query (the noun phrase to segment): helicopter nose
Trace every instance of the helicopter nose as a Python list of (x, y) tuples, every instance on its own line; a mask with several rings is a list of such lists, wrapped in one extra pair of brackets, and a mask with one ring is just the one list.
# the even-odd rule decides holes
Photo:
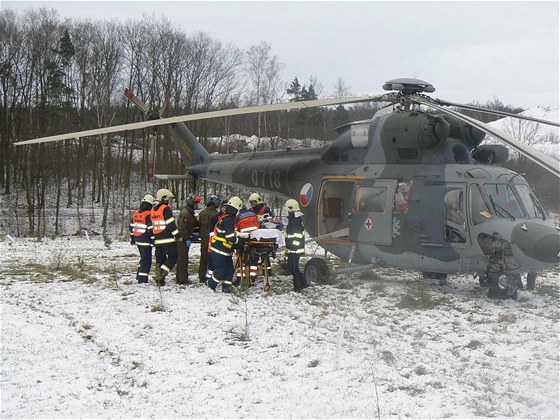
[(560, 262), (560, 234), (557, 229), (552, 226), (528, 222), (530, 223), (521, 223), (515, 227), (512, 233), (512, 243), (516, 244), (527, 256), (542, 262), (555, 264)]

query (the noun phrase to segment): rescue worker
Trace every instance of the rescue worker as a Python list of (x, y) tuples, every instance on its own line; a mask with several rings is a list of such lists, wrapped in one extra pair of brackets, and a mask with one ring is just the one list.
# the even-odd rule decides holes
[(151, 268), (152, 260), (152, 249), (153, 243), (152, 239), (153, 233), (152, 224), (150, 216), (151, 211), (154, 201), (154, 197), (148, 194), (143, 197), (139, 208), (133, 214), (130, 223), (129, 231), (130, 231), (130, 243), (137, 246), (140, 255), (140, 259), (136, 276), (138, 283), (148, 283), (148, 276)]
[(225, 207), (225, 213), (220, 215), (214, 229), (214, 235), (212, 239), (211, 249), (214, 268), (212, 277), (208, 282), (209, 287), (216, 291), (216, 287), (220, 284), (222, 285), (222, 292), (226, 293), (230, 293), (234, 274), (233, 267), (232, 254), (234, 250), (234, 246), (238, 241), (235, 230), (235, 216), (242, 207), (242, 202), (239, 197), (235, 196), (230, 198)]
[(196, 219), (195, 210), (197, 209), (201, 198), (190, 193), (186, 201), (186, 205), (180, 212), (177, 223), (180, 239), (177, 243), (178, 257), (176, 272), (176, 276), (177, 284), (192, 284), (188, 277), (189, 254), (191, 243), (190, 239), (195, 228), (198, 227), (198, 220)]
[[(236, 278), (237, 276), (236, 284), (240, 284), (242, 276), (245, 278), (249, 277), (249, 285), (254, 285), (258, 272), (258, 256), (251, 256), (251, 254), (246, 252), (245, 245), (249, 238), (239, 239), (239, 246), (236, 248), (240, 258), (240, 263), (237, 268)], [(239, 238), (243, 237), (246, 232), (250, 237), (250, 234), (259, 228), (259, 222), (256, 214), (245, 206), (243, 206), (236, 216), (236, 228)]]
[(299, 267), (300, 256), (304, 254), (305, 250), (304, 224), (302, 219), (302, 215), (299, 204), (295, 199), (288, 199), (285, 206), (288, 213), (288, 223), (286, 229), (286, 235), (285, 239), (286, 243), (285, 251), (287, 255), (288, 270), (293, 277), (293, 281), (294, 291), (299, 292), (303, 289), (309, 286), (309, 285)]
[(223, 200), (220, 204), (217, 214), (212, 217), (210, 222), (209, 229), (209, 234), (208, 259), (209, 257), (208, 264), (208, 269), (206, 275), (206, 284), (209, 285), (209, 282), (212, 278), (214, 266), (213, 262), (212, 253), (211, 247), (214, 241), (214, 229), (219, 219), (226, 211), (226, 206), (229, 200)]
[[(255, 192), (249, 196), (249, 202), (252, 211), (256, 214), (260, 224), (259, 227), (264, 228), (264, 224), (268, 221), (275, 217), (272, 212), (268, 205), (265, 204), (260, 194)], [(266, 255), (267, 269), (269, 278), (272, 276), (272, 269), (270, 257)]]
[(178, 260), (177, 241), (180, 239), (178, 230), (169, 201), (174, 198), (172, 192), (166, 189), (159, 189), (156, 194), (156, 206), (152, 208), (151, 215), (151, 219), (153, 227), (153, 232), (155, 249), (156, 267), (154, 279), (158, 286), (165, 286), (165, 278), (174, 267)]
[(209, 244), (210, 232), (212, 232), (215, 224), (211, 223), (213, 218), (218, 214), (218, 208), (220, 204), (220, 199), (215, 195), (211, 195), (206, 203), (206, 207), (199, 214), (199, 224), (201, 245), (200, 246), (200, 255), (198, 276), (200, 283), (206, 283), (208, 269), (211, 262), (211, 258), (209, 250)]

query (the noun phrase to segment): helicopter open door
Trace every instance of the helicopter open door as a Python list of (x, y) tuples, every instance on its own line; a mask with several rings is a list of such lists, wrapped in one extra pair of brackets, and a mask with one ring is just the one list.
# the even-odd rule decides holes
[(393, 205), (396, 189), (398, 184), (398, 180), (365, 180), (356, 184), (354, 193), (350, 225), (350, 240), (362, 243), (372, 243), (382, 245), (388, 245), (392, 244), (393, 237), (392, 218)]
[(332, 237), (343, 241), (348, 241), (349, 217), (352, 211), (353, 201), (353, 192), (355, 188), (356, 182), (363, 179), (362, 177), (346, 176), (337, 176), (333, 177), (325, 177), (321, 184), (317, 210), (318, 236), (323, 236), (331, 234), (336, 234)]

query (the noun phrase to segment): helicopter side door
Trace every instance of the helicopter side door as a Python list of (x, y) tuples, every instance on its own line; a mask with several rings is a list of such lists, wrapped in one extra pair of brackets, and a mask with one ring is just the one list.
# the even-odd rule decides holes
[(445, 243), (454, 244), (451, 246), (461, 248), (471, 246), (471, 241), (468, 229), (466, 205), (466, 184), (460, 183), (446, 183), (444, 193), (444, 213), (443, 238)]
[(366, 180), (355, 184), (355, 188), (352, 212), (350, 216), (350, 240), (362, 243), (370, 243), (382, 245), (391, 245), (393, 240), (392, 217), (393, 204), (396, 190), (398, 184), (398, 180)]

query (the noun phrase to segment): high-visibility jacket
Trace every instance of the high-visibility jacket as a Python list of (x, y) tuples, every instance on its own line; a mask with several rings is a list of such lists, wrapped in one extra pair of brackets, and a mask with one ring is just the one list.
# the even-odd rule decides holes
[(143, 246), (150, 246), (152, 242), (151, 237), (153, 236), (152, 231), (152, 226), (150, 214), (151, 210), (147, 208), (142, 209), (142, 207), (135, 211), (132, 216), (129, 229), (131, 237), (136, 245)]
[(150, 215), (153, 228), (154, 245), (158, 245), (175, 242), (175, 238), (179, 232), (171, 208), (165, 203), (161, 203), (153, 208)]
[(233, 246), (237, 243), (238, 239), (235, 232), (235, 219), (233, 215), (228, 213), (226, 213), (219, 216), (218, 220), (214, 228), (214, 234), (212, 237), (212, 243), (210, 246), (211, 252), (216, 252), (223, 255), (230, 256), (233, 252)]
[(286, 234), (285, 238), (286, 246), (286, 253), (291, 253), (303, 255), (305, 252), (304, 224), (301, 216), (296, 217), (295, 212), (288, 212), (288, 223), (286, 229)]
[(242, 210), (237, 214), (236, 219), (236, 227), (238, 232), (251, 233), (259, 228), (259, 221), (256, 214), (252, 211), (248, 209)]

